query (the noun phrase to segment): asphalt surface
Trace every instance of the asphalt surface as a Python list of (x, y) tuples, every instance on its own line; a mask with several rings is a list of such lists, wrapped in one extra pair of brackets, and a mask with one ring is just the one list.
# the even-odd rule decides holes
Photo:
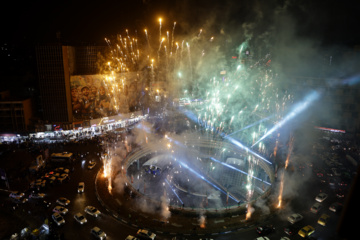
[[(135, 235), (138, 228), (147, 228), (157, 233), (157, 239), (198, 239), (202, 238), (221, 239), (254, 239), (258, 236), (254, 229), (259, 225), (274, 224), (276, 231), (268, 235), (270, 239), (280, 239), (284, 234), (283, 228), (289, 225), (286, 219), (291, 213), (297, 212), (303, 214), (304, 218), (300, 223), (295, 225), (298, 231), (301, 227), (310, 224), (316, 228), (314, 236), (320, 239), (340, 239), (336, 232), (336, 228), (339, 217), (339, 213), (333, 213), (327, 209), (333, 201), (344, 201), (336, 197), (336, 189), (332, 188), (327, 181), (323, 182), (316, 175), (316, 169), (324, 168), (324, 162), (317, 161), (317, 156), (309, 157), (309, 161), (315, 164), (299, 164), (287, 180), (292, 179), (298, 180), (299, 184), (292, 186), (288, 184), (286, 190), (283, 207), (279, 209), (264, 203), (261, 207), (257, 205), (251, 219), (245, 222), (245, 214), (226, 214), (215, 217), (205, 217), (205, 228), (201, 228), (199, 223), (200, 213), (190, 217), (180, 212), (172, 213), (168, 219), (163, 219), (160, 214), (156, 214), (140, 211), (135, 205), (136, 195), (125, 191), (125, 195), (114, 192), (110, 194), (107, 188), (106, 180), (102, 177), (101, 170), (102, 165), (100, 159), (102, 148), (98, 143), (91, 143), (86, 141), (82, 143), (50, 146), (53, 152), (67, 151), (76, 153), (78, 157), (72, 166), (73, 170), (70, 174), (70, 180), (61, 184), (56, 184), (43, 190), (46, 194), (45, 200), (51, 203), (51, 207), (47, 208), (39, 204), (40, 200), (31, 199), (25, 204), (15, 204), (8, 199), (9, 192), (1, 190), (0, 227), (0, 239), (8, 239), (11, 233), (17, 232), (26, 227), (33, 229), (38, 228), (47, 220), (53, 233), (61, 239), (93, 239), (89, 230), (94, 226), (98, 226), (108, 234), (108, 239), (125, 239), (128, 234)], [(64, 216), (66, 223), (58, 228), (51, 219), (52, 209), (56, 206), (55, 201), (60, 197), (65, 197), (71, 200), (68, 213)], [(323, 203), (322, 213), (330, 214), (329, 226), (323, 227), (316, 223), (320, 215), (310, 212), (310, 207), (315, 201), (315, 196), (320, 192), (325, 192), (330, 195)], [(88, 205), (94, 206), (102, 212), (101, 216), (97, 218), (87, 215), (83, 209)], [(89, 221), (82, 227), (73, 219), (73, 215), (78, 212), (83, 213)], [(28, 179), (19, 179), (18, 184), (12, 184), (14, 190), (22, 190), (28, 187)], [(81, 194), (77, 193), (77, 186), (80, 181), (85, 182), (85, 192)], [(98, 162), (94, 169), (88, 170), (87, 165), (90, 160)], [(303, 239), (296, 234), (290, 239)], [(277, 186), (274, 186), (274, 191), (277, 191)]]

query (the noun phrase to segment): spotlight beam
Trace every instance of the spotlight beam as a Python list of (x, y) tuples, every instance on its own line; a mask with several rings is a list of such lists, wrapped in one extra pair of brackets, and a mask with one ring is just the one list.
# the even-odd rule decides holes
[(258, 144), (261, 141), (280, 128), (289, 121), (291, 120), (306, 110), (311, 104), (312, 103), (320, 97), (320, 92), (315, 90), (306, 95), (303, 100), (295, 105), (290, 113), (288, 114), (271, 129), (252, 145), (251, 148)]
[(224, 138), (225, 139), (229, 140), (230, 142), (239, 147), (247, 151), (258, 158), (266, 162), (271, 165), (273, 164), (271, 162), (260, 155), (253, 151), (249, 148), (245, 146), (237, 140), (229, 136), (222, 135)]
[(228, 194), (230, 198), (234, 200), (235, 202), (239, 202), (240, 201), (231, 195), (233, 194), (229, 194), (222, 189), (216, 185), (214, 184), (199, 173), (195, 171), (195, 170), (191, 168), (185, 163), (181, 161), (179, 161), (180, 165), (184, 167), (194, 174), (194, 175), (203, 180), (212, 186), (226, 195)]
[[(222, 165), (234, 170), (246, 175), (250, 175), (248, 173), (237, 168), (226, 163), (220, 161), (212, 157), (210, 157), (211, 160), (218, 163), (222, 164)], [(263, 180), (257, 177), (253, 176), (251, 177), (262, 182), (267, 183), (265, 184), (270, 185), (272, 184), (266, 181), (263, 181)]]
[(176, 192), (173, 188), (171, 184), (170, 184), (166, 178), (165, 179), (166, 184), (167, 183), (174, 194), (178, 199), (181, 203), (182, 204), (184, 204), (182, 200), (180, 198)]
[(232, 133), (226, 136), (230, 136), (235, 134), (239, 132), (247, 129), (260, 123), (269, 119), (273, 117), (275, 115), (270, 115), (272, 116), (269, 116), (256, 122), (249, 125), (243, 128)]

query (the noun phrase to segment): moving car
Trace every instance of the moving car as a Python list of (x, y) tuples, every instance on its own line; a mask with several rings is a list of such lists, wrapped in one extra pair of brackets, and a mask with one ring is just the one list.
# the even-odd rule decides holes
[(54, 176), (52, 176), (48, 178), (50, 184), (51, 182), (51, 184), (55, 183), (56, 179), (56, 177)]
[(63, 206), (66, 206), (70, 204), (70, 200), (68, 200), (68, 199), (64, 197), (59, 197), (61, 198), (57, 199), (56, 203), (57, 203)]
[(266, 236), (262, 237), (259, 237), (254, 240), (271, 240), (267, 237)]
[(63, 217), (58, 213), (54, 213), (52, 216), (53, 219), (55, 223), (59, 226), (65, 224), (65, 221)]
[(287, 235), (291, 236), (295, 234), (297, 232), (299, 228), (297, 228), (297, 227), (293, 225), (288, 225), (290, 226), (284, 227), (284, 231)]
[(29, 200), (23, 196), (25, 196), (25, 193), (21, 193), (18, 191), (13, 191), (15, 192), (11, 192), (9, 196), (12, 201), (16, 203), (25, 203)]
[(291, 239), (285, 236), (283, 237), (281, 237), (280, 240), (289, 240)]
[(57, 206), (53, 209), (53, 213), (54, 212), (64, 215), (68, 212), (68, 209), (62, 206)]
[(318, 194), (315, 199), (315, 200), (319, 202), (323, 202), (328, 196), (327, 194), (322, 192), (323, 193)]
[(84, 191), (84, 184), (85, 186), (84, 182), (79, 182), (78, 187), (78, 191), (77, 189), (78, 193), (83, 193)]
[(256, 228), (257, 233), (262, 236), (267, 235), (274, 231), (276, 229), (272, 226), (274, 225), (263, 225), (265, 226), (260, 226)]
[(106, 238), (106, 233), (98, 227), (96, 227), (96, 226), (92, 228), (90, 232), (92, 232), (90, 233), (98, 239), (102, 239), (101, 240)]
[(329, 208), (329, 210), (333, 212), (337, 212), (341, 211), (343, 205), (341, 203), (337, 202), (336, 202), (332, 204), (331, 204)]
[(151, 231), (144, 229), (139, 229), (137, 232), (137, 237), (141, 238), (139, 239), (154, 240), (156, 236), (156, 234), (151, 232)]
[(60, 177), (58, 177), (57, 181), (58, 179), (58, 182), (63, 183), (61, 182), (65, 181), (69, 179), (68, 176), (68, 174), (63, 173), (63, 174), (60, 175)]
[(45, 194), (43, 193), (31, 193), (29, 196), (29, 198), (44, 198), (45, 196)]
[(308, 237), (315, 232), (314, 226), (313, 228), (311, 225), (308, 225), (299, 230), (298, 234), (302, 237), (304, 237), (302, 238)]
[(9, 197), (12, 198), (21, 198), (25, 196), (25, 193), (22, 193), (18, 191), (14, 191), (10, 193)]
[(95, 216), (93, 217), (98, 217), (101, 213), (98, 209), (92, 206), (86, 206), (85, 208), (85, 212), (89, 214), (90, 215)]
[(320, 218), (318, 219), (317, 223), (323, 226), (326, 226), (327, 223), (330, 217), (330, 216), (326, 214), (322, 214)]
[(139, 239), (131, 235), (128, 235), (125, 240), (139, 240)]
[(312, 206), (310, 210), (312, 210), (310, 211), (316, 214), (320, 212), (319, 211), (322, 209), (322, 205), (321, 204), (317, 202), (318, 203), (316, 203), (313, 205)]
[(74, 218), (78, 223), (83, 224), (87, 222), (87, 220), (84, 215), (80, 213), (76, 213), (74, 216)]
[(292, 224), (293, 224), (302, 220), (303, 218), (303, 216), (301, 214), (296, 213), (292, 214), (292, 215), (288, 217), (288, 221)]
[(88, 165), (88, 169), (90, 169), (90, 170), (94, 168), (96, 164), (96, 162), (92, 161), (90, 161)]

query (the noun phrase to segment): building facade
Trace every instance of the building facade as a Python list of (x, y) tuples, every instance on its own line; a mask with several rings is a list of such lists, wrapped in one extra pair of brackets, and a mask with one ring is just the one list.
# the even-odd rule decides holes
[(36, 57), (39, 83), (39, 87), (42, 105), (43, 120), (53, 123), (70, 123), (74, 121), (72, 111), (70, 85), (70, 76), (76, 74), (93, 74), (97, 73), (97, 62), (98, 54), (105, 52), (105, 46), (65, 46), (57, 44), (59, 45), (52, 45), (36, 46)]
[(31, 99), (17, 100), (11, 100), (9, 99), (0, 101), (0, 132), (8, 133), (12, 133), (16, 132), (19, 133), (27, 131), (32, 117), (32, 108)]

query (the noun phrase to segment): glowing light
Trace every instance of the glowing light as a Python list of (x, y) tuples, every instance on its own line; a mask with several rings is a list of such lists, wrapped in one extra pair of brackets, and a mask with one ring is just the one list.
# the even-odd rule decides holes
[(291, 120), (298, 115), (308, 108), (311, 104), (312, 103), (320, 97), (320, 92), (316, 91), (312, 91), (314, 92), (309, 93), (303, 100), (294, 106), (291, 112), (287, 115), (270, 130), (257, 141), (250, 147), (254, 146), (281, 127), (286, 123)]

